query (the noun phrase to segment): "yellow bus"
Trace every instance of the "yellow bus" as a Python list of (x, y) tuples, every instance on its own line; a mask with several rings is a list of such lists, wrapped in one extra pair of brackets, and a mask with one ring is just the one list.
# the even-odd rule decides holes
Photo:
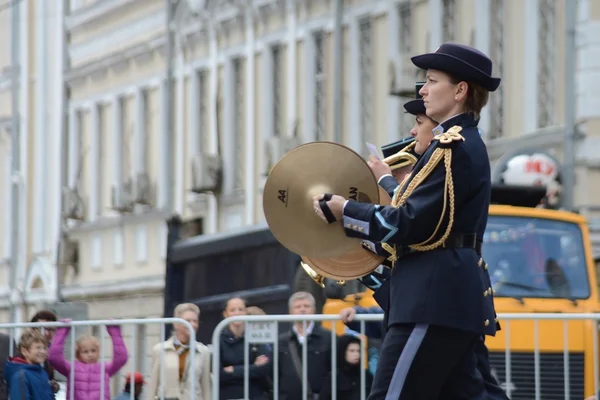
[[(495, 187), (495, 204), (491, 204), (487, 227), (484, 238), (483, 255), (489, 269), (495, 293), (495, 305), (497, 313), (583, 313), (600, 312), (596, 274), (588, 227), (585, 218), (575, 213), (536, 207), (546, 192), (541, 187)], [(536, 394), (535, 377), (536, 342), (539, 352), (540, 395), (543, 400), (565, 399), (565, 366), (568, 377), (570, 399), (582, 399), (594, 393), (594, 359), (593, 355), (594, 337), (598, 330), (592, 321), (558, 321), (547, 320), (536, 323), (532, 321), (501, 321), (502, 329), (497, 335), (486, 339), (494, 374), (505, 389), (509, 389), (513, 400), (534, 399)], [(368, 307), (377, 305), (370, 290), (349, 294), (342, 300), (328, 299), (323, 309), (324, 314), (335, 314), (345, 307), (356, 305)], [(506, 366), (506, 347), (508, 342), (510, 350), (510, 380), (507, 385)], [(338, 323), (334, 329), (341, 334), (345, 327)]]

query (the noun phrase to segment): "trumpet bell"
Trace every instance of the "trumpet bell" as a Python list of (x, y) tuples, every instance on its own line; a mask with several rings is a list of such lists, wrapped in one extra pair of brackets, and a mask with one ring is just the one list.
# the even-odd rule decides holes
[(325, 278), (321, 275), (320, 275), (316, 272), (309, 266), (305, 263), (306, 262), (301, 261), (301, 265), (304, 270), (317, 284), (323, 288), (325, 288), (325, 286), (324, 282)]

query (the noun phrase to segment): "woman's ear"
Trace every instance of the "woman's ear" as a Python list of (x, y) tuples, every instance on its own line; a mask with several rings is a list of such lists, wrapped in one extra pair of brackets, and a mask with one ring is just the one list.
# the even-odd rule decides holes
[(456, 85), (455, 94), (455, 100), (458, 101), (465, 99), (468, 93), (468, 85), (466, 82), (462, 81)]

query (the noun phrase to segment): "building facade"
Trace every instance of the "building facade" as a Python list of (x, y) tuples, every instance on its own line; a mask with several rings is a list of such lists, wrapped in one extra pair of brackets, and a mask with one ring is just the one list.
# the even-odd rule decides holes
[[(414, 121), (402, 112), (405, 99), (389, 93), (410, 91), (424, 75), (410, 64), (411, 55), (435, 50), (442, 42), (453, 41), (472, 45), (489, 54), (503, 80), (500, 91), (494, 92), (479, 124), (494, 162), (516, 148), (541, 147), (562, 160), (564, 108), (564, 10), (567, 0), (344, 0), (342, 23), (342, 59), (338, 70), (335, 61), (335, 0), (174, 0), (172, 47), (166, 33), (167, 11), (164, 0), (36, 0), (15, 5), (28, 20), (20, 29), (19, 77), (23, 224), (20, 234), (19, 290), (25, 307), (60, 300), (88, 303), (89, 319), (162, 316), (166, 241), (166, 220), (175, 214), (183, 217), (189, 235), (238, 230), (264, 221), (261, 193), (268, 169), (292, 146), (314, 140), (336, 140), (367, 156), (366, 141), (380, 146), (407, 135)], [(600, 95), (600, 4), (590, 0), (579, 0), (577, 36), (577, 180), (575, 202), (594, 224), (600, 196), (594, 183), (600, 179)], [(11, 106), (11, 47), (6, 41), (0, 45), (0, 185), (10, 194)], [(10, 260), (11, 212), (0, 215), (2, 272)], [(335, 78), (341, 73), (341, 134), (336, 137), (334, 125)], [(10, 31), (10, 11), (0, 11), (0, 28)], [(0, 307), (8, 303), (9, 280), (0, 290)], [(150, 344), (158, 340), (158, 330), (140, 332)], [(7, 195), (0, 199), (5, 210), (11, 210)], [(169, 65), (174, 78), (170, 86), (166, 79)]]
[[(63, 129), (63, 50), (62, 3), (41, 1), (11, 2), (0, 9), (0, 30), (4, 39), (0, 47), (0, 184), (4, 194), (0, 199), (1, 206), (4, 211), (0, 217), (1, 246), (0, 320), (27, 318), (27, 314), (35, 310), (35, 306), (56, 300), (57, 284), (56, 266), (61, 218), (60, 212), (61, 196), (61, 133)], [(16, 269), (15, 285), (11, 285), (10, 272), (13, 258)], [(17, 305), (14, 316), (9, 317), (10, 298)], [(12, 199), (12, 188), (18, 186), (19, 199)], [(18, 140), (14, 142), (13, 131), (18, 133)], [(13, 224), (15, 214), (19, 224)], [(13, 158), (17, 165), (13, 172)], [(17, 251), (11, 250), (14, 242)], [(30, 309), (22, 308), (29, 303)]]

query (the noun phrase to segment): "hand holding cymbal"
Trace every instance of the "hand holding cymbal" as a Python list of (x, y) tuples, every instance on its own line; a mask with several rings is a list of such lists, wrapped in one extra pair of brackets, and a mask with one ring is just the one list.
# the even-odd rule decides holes
[[(337, 195), (332, 195), (331, 199), (325, 203), (329, 208), (336, 221), (342, 219), (343, 213), (343, 208), (346, 200), (344, 197)], [(313, 206), (317, 215), (324, 221), (328, 223), (327, 219), (322, 210), (319, 202), (324, 198), (325, 194), (320, 194), (313, 196)]]

